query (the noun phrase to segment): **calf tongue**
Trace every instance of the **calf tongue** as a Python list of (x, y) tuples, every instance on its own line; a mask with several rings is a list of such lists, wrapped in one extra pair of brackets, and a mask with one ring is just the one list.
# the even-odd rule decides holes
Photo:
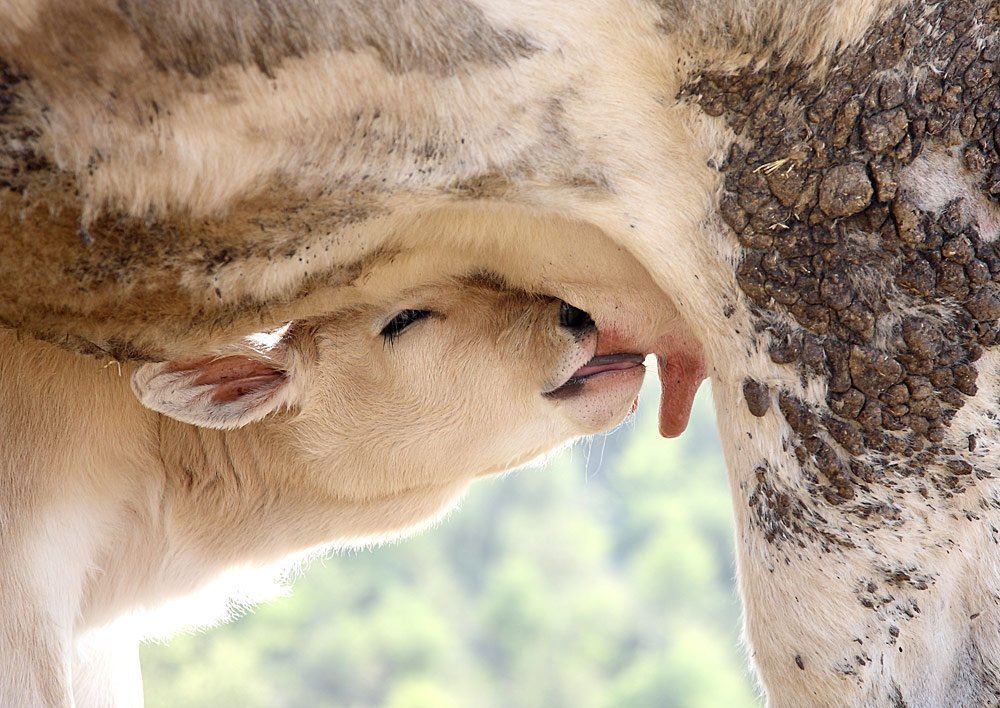
[(609, 371), (632, 369), (643, 364), (644, 358), (641, 354), (621, 353), (606, 355), (595, 355), (588, 363), (573, 374), (572, 378), (581, 378)]
[(659, 341), (654, 351), (657, 357), (659, 378), (661, 383), (661, 394), (659, 416), (659, 431), (662, 436), (668, 438), (677, 437), (686, 429), (695, 395), (701, 383), (706, 376), (706, 368), (700, 344), (692, 337), (683, 337), (677, 338), (672, 336)]

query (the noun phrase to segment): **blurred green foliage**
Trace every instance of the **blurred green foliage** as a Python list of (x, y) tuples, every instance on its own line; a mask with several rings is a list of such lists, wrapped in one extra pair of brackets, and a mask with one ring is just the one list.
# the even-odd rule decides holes
[(656, 390), (647, 390), (636, 417), (613, 433), (576, 444), (543, 466), (476, 483), (460, 507), (436, 528), (398, 544), (316, 561), (290, 594), (227, 626), (142, 649), (147, 708), (671, 708), (735, 708), (758, 705), (738, 638), (739, 608), (734, 587), (733, 537), (728, 487), (706, 385), (698, 397), (690, 428), (679, 440), (665, 441), (656, 435)]

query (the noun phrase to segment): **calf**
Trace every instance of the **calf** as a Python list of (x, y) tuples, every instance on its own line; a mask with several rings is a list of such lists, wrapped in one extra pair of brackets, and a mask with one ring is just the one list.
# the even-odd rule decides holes
[(0, 439), (5, 453), (0, 464), (0, 595), (5, 609), (0, 629), (0, 696), (5, 707), (141, 705), (136, 640), (176, 619), (185, 625), (216, 618), (188, 615), (190, 608), (213, 597), (222, 613), (235, 590), (241, 601), (254, 600), (253, 573), (319, 547), (354, 545), (390, 539), (438, 517), (474, 478), (524, 464), (565, 440), (618, 424), (634, 403), (644, 372), (641, 353), (599, 352), (597, 328), (587, 314), (558, 300), (502, 289), (483, 277), (408, 290), (399, 296), (306, 320), (194, 359), (142, 364), (109, 365), (0, 329)]

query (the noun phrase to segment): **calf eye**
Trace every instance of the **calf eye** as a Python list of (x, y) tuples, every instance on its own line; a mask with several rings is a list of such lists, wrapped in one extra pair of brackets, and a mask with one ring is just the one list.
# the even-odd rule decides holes
[(382, 337), (391, 342), (406, 329), (414, 323), (431, 315), (431, 311), (424, 310), (408, 309), (400, 312), (387, 323), (380, 333)]

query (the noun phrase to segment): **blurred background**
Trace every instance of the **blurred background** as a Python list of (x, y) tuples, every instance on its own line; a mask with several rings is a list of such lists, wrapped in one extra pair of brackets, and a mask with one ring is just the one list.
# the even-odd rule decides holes
[(729, 492), (707, 382), (701, 388), (688, 430), (679, 440), (663, 440), (656, 432), (658, 385), (650, 375), (636, 415), (614, 432), (575, 444), (545, 464), (476, 483), (458, 508), (433, 529), (396, 544), (314, 561), (289, 594), (230, 624), (195, 635), (178, 635), (167, 645), (146, 645), (141, 652), (147, 708), (738, 708), (759, 705), (739, 638), (740, 612), (734, 581), (733, 536)]

